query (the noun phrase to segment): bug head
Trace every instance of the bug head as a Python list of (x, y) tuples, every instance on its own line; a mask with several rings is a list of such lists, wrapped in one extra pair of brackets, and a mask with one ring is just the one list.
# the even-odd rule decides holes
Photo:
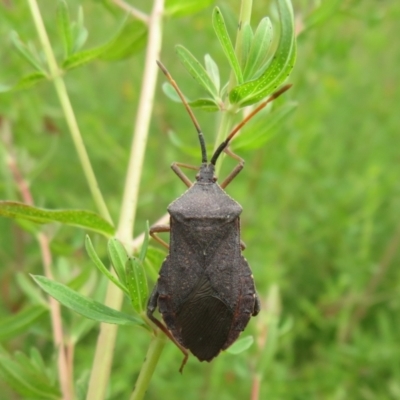
[(213, 164), (205, 162), (206, 163), (202, 163), (198, 173), (197, 173), (196, 177), (196, 181), (200, 183), (215, 183), (217, 179), (215, 175), (215, 167)]

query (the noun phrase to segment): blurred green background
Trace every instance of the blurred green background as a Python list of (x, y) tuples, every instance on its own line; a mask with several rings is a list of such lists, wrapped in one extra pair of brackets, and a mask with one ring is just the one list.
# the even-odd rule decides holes
[[(248, 399), (254, 386), (254, 364), (264, 357), (259, 399), (400, 399), (400, 252), (400, 143), (399, 84), (400, 47), (398, 42), (400, 3), (395, 1), (341, 0), (292, 0), (299, 35), (297, 63), (289, 80), (294, 86), (280, 101), (297, 102), (297, 108), (277, 127), (273, 138), (261, 149), (239, 152), (246, 161), (245, 169), (228, 188), (228, 193), (243, 205), (242, 236), (247, 246), (245, 255), (252, 268), (265, 313), (251, 321), (244, 335), (255, 335), (255, 345), (240, 355), (223, 354), (210, 364), (201, 364), (192, 356), (182, 376), (177, 372), (182, 356), (173, 344), (167, 343), (148, 391), (146, 399)], [(143, 69), (144, 55), (142, 51), (130, 59), (117, 62), (96, 61), (67, 73), (65, 80), (101, 189), (115, 221), (118, 216)], [(11, 123), (12, 146), (23, 174), (29, 180), (36, 205), (48, 208), (74, 208), (95, 210), (52, 85), (47, 82), (25, 91), (0, 94), (0, 119)], [(172, 129), (185, 145), (198, 149), (195, 131), (182, 106), (167, 99), (160, 88), (164, 78), (160, 74), (142, 180), (135, 234), (142, 232), (148, 219), (151, 223), (163, 215), (168, 204), (186, 189), (168, 167), (174, 160), (198, 165), (201, 155), (175, 146), (168, 133)], [(40, 253), (34, 237), (15, 221), (2, 218), (0, 222), (0, 320), (16, 313), (31, 302), (25, 282), (29, 273), (42, 274)], [(192, 15), (164, 20), (162, 60), (187, 96), (201, 96), (202, 92), (178, 61), (173, 48), (179, 42), (200, 59), (209, 52), (219, 65), (223, 79), (229, 78), (229, 70), (211, 26), (211, 6)], [(0, 83), (11, 83), (32, 69), (15, 51), (8, 37), (14, 29), (24, 41), (38, 42), (27, 4), (17, 1), (0, 1)], [(104, 289), (83, 248), (85, 232), (69, 227), (48, 227), (58, 281), (87, 270), (84, 292), (101, 300)], [(119, 331), (108, 399), (127, 398), (133, 387), (150, 338), (143, 330), (121, 327)], [(87, 48), (105, 42), (115, 31), (123, 13), (111, 3), (68, 1), (72, 17), (76, 17), (77, 7), (82, 4), (89, 33)], [(19, 336), (2, 338), (1, 352), (29, 351), (33, 346), (39, 349), (50, 371), (55, 364), (48, 313), (43, 315)], [(91, 366), (99, 326), (82, 322), (82, 318), (65, 311), (66, 330), (71, 336), (81, 329), (75, 351), (75, 377), (83, 386)], [(271, 287), (279, 288), (280, 306), (278, 325), (263, 347), (259, 347), (271, 307)], [(43, 0), (39, 2), (55, 52), (61, 55), (61, 45), (54, 22), (56, 5)], [(0, 188), (0, 199), (20, 200), (2, 152)], [(196, 114), (209, 144), (213, 143), (219, 116), (199, 110)], [(218, 1), (233, 35), (240, 2)], [(271, 15), (270, 1), (254, 1), (253, 25), (266, 15)], [(0, 376), (2, 399), (24, 399), (8, 386)], [(94, 237), (98, 251), (105, 257), (106, 240)], [(227, 159), (222, 176), (235, 164)]]

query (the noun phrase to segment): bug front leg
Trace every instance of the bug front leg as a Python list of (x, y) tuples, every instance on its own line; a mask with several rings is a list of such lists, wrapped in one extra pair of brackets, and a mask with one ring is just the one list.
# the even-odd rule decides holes
[(168, 249), (169, 249), (169, 245), (157, 235), (157, 233), (170, 232), (170, 226), (168, 225), (156, 225), (151, 227), (150, 228), (149, 233), (152, 238), (162, 245)]
[(228, 147), (224, 149), (224, 152), (231, 157), (239, 162), (239, 163), (231, 172), (220, 185), (221, 189), (225, 189), (228, 184), (240, 173), (244, 166), (244, 160), (240, 157), (234, 153), (228, 148)]
[(179, 372), (182, 373), (184, 367), (187, 362), (189, 354), (187, 350), (176, 341), (168, 329), (153, 315), (157, 307), (159, 295), (157, 283), (150, 296), (148, 301), (146, 314), (148, 318), (180, 349), (184, 356), (180, 367)]
[(181, 169), (181, 167), (197, 171), (199, 170), (199, 168), (191, 165), (182, 163), (181, 163), (176, 162), (172, 163), (171, 168), (175, 173), (185, 184), (189, 189), (193, 184), (193, 183), (186, 175)]

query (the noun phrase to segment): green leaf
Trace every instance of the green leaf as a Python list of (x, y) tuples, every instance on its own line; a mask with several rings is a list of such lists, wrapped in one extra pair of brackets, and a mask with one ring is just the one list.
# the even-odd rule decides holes
[(279, 132), (277, 126), (288, 117), (288, 115), (294, 111), (297, 106), (297, 103), (288, 103), (266, 115), (266, 113), (261, 111), (241, 132), (239, 136), (232, 142), (232, 148), (234, 151), (241, 150), (253, 150), (259, 148), (261, 148)]
[(245, 68), (243, 73), (245, 81), (246, 80), (253, 78), (257, 72), (262, 67), (265, 62), (268, 55), (268, 52), (272, 42), (273, 31), (272, 26), (270, 19), (266, 17), (262, 19), (259, 25), (256, 30), (251, 46), (248, 56)]
[(102, 53), (104, 53), (105, 49), (102, 45), (101, 47), (97, 47), (92, 49), (82, 51), (71, 55), (63, 61), (62, 66), (63, 69), (67, 70), (79, 67), (92, 61), (100, 57)]
[[(185, 99), (192, 108), (198, 108), (202, 109), (206, 111), (217, 111), (221, 109), (218, 104), (214, 99), (210, 98), (201, 98), (196, 100), (190, 101), (185, 95)], [(182, 103), (181, 99), (177, 94), (175, 90), (169, 82), (165, 82), (162, 86), (163, 91), (166, 95), (169, 98), (173, 101), (177, 102)]]
[(214, 112), (220, 110), (220, 108), (216, 102), (213, 99), (209, 98), (199, 98), (201, 99), (194, 100), (189, 102), (189, 105), (193, 108), (199, 108), (205, 111)]
[[(182, 102), (176, 91), (173, 87), (169, 82), (164, 82), (162, 85), (162, 89), (165, 95), (170, 99), (175, 102), (180, 103)], [(187, 96), (184, 96), (186, 100), (187, 101), (188, 101), (186, 97)]]
[(0, 216), (3, 216), (13, 218), (20, 218), (42, 224), (56, 222), (68, 225), (76, 226), (94, 231), (102, 234), (106, 236), (111, 236), (114, 232), (114, 228), (108, 222), (98, 215), (92, 212), (83, 210), (50, 210), (33, 207), (22, 203), (7, 201), (0, 201)]
[(54, 381), (48, 375), (47, 371), (42, 369), (36, 358), (32, 361), (27, 356), (20, 352), (16, 353), (13, 359), (8, 353), (1, 349), (0, 354), (0, 374), (3, 380), (19, 394), (25, 399), (31, 399), (56, 400), (60, 399), (60, 394), (59, 390), (52, 381)]
[(255, 339), (251, 336), (245, 336), (247, 337), (242, 337), (238, 339), (235, 343), (226, 350), (226, 352), (232, 354), (236, 355), (241, 353), (247, 350), (253, 344), (254, 340)]
[(42, 74), (46, 76), (46, 72), (45, 70), (40, 63), (32, 53), (26, 46), (19, 38), (17, 32), (13, 31), (10, 33), (10, 37), (11, 41), (17, 50), (21, 55), (24, 58), (38, 71), (42, 73)]
[(206, 70), (209, 76), (213, 82), (217, 90), (218, 93), (220, 89), (220, 76), (218, 67), (216, 63), (209, 54), (205, 54), (205, 64)]
[(285, 81), (293, 67), (296, 56), (296, 47), (294, 27), (293, 9), (290, 0), (278, 0), (278, 6), (281, 24), (281, 31), (280, 38), (276, 52), (269, 66), (259, 78), (235, 87), (229, 94), (230, 101), (241, 106), (245, 106), (253, 104), (263, 99), (267, 96)]
[(151, 246), (150, 245), (147, 252), (147, 256), (145, 262), (146, 267), (149, 275), (154, 282), (158, 279), (159, 271), (161, 267), (161, 265), (165, 259), (166, 257), (166, 252), (158, 248)]
[(199, 12), (202, 9), (212, 4), (213, 0), (184, 0), (186, 1), (178, 0), (166, 0), (165, 5), (165, 11), (167, 15), (175, 17), (181, 17)]
[(142, 50), (146, 44), (147, 38), (147, 27), (142, 21), (134, 20), (125, 24), (116, 37), (106, 45), (103, 53), (101, 54), (100, 59), (107, 61), (115, 61), (125, 59)]
[(221, 45), (224, 52), (228, 60), (235, 75), (237, 83), (239, 84), (243, 83), (243, 78), (241, 69), (238, 61), (236, 55), (233, 45), (230, 38), (221, 12), (217, 6), (213, 11), (212, 20), (213, 27)]
[(243, 68), (244, 69), (253, 40), (254, 36), (253, 31), (251, 25), (247, 22), (242, 25), (242, 44), (240, 64)]
[(134, 21), (124, 23), (115, 36), (108, 42), (95, 48), (81, 51), (70, 56), (61, 64), (64, 69), (69, 69), (76, 68), (92, 61), (98, 58), (108, 61), (114, 61), (126, 58), (139, 51), (144, 47), (146, 41), (147, 31), (147, 27), (140, 21)]
[(47, 76), (41, 72), (35, 72), (28, 74), (21, 78), (20, 79), (14, 86), (10, 85), (0, 85), (0, 92), (14, 91), (27, 89), (42, 81), (47, 79)]
[(73, 53), (77, 51), (83, 46), (87, 39), (88, 35), (88, 31), (84, 25), (84, 17), (83, 10), (82, 6), (79, 6), (78, 11), (78, 18), (77, 22), (72, 23), (71, 26), (71, 34), (73, 42), (73, 46), (72, 51)]
[(143, 266), (143, 265), (139, 260), (134, 257), (130, 257), (127, 261), (125, 266), (127, 281), (127, 286), (129, 290), (132, 305), (135, 311), (140, 314), (146, 309), (147, 300), (148, 296), (148, 289), (147, 280)]
[(31, 326), (43, 315), (48, 311), (47, 307), (40, 305), (31, 305), (26, 307), (17, 313), (11, 316), (3, 317), (0, 321), (0, 341), (2, 342), (12, 338), (14, 338), (23, 333), (26, 333), (30, 326)]
[(211, 79), (207, 72), (197, 59), (184, 47), (180, 45), (176, 45), (176, 50), (178, 57), (182, 63), (188, 71), (193, 77), (206, 91), (210, 93), (213, 98), (218, 98), (218, 91), (215, 85)]
[(68, 57), (72, 52), (73, 43), (72, 41), (71, 26), (68, 7), (65, 0), (58, 0), (57, 11), (57, 26), (60, 34), (64, 49), (64, 58)]
[(146, 257), (146, 255), (148, 247), (150, 235), (149, 234), (150, 226), (149, 228), (149, 223), (150, 222), (146, 221), (146, 228), (144, 234), (144, 239), (142, 244), (140, 253), (139, 258), (139, 260), (143, 263)]
[(112, 282), (118, 287), (122, 290), (129, 296), (129, 292), (126, 286), (117, 279), (102, 262), (98, 256), (93, 246), (89, 236), (87, 234), (86, 236), (85, 244), (86, 250), (87, 252), (93, 262), (100, 272), (104, 275)]
[(43, 293), (32, 281), (25, 273), (21, 272), (17, 272), (15, 277), (19, 288), (30, 301), (31, 304), (37, 305), (41, 305), (45, 307), (48, 307), (48, 302)]
[(138, 325), (145, 326), (144, 322), (140, 319), (136, 317), (110, 308), (101, 303), (84, 296), (62, 284), (51, 280), (43, 276), (31, 275), (37, 284), (47, 293), (65, 306), (85, 317), (96, 321), (121, 325)]
[(114, 269), (118, 276), (120, 281), (126, 286), (125, 264), (128, 258), (128, 254), (125, 248), (119, 240), (115, 238), (111, 238), (108, 242), (108, 251), (109, 257), (114, 268)]

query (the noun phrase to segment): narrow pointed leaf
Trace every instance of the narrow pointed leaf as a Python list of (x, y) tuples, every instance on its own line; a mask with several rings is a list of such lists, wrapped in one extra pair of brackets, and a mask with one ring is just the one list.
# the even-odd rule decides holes
[(80, 51), (80, 52), (73, 54), (63, 61), (62, 65), (63, 69), (67, 70), (79, 67), (88, 63), (100, 57), (103, 52), (104, 54), (105, 48), (102, 46), (91, 49)]
[[(221, 109), (215, 99), (209, 98), (202, 98), (194, 100), (189, 100), (185, 95), (185, 99), (192, 108), (198, 108), (202, 109), (206, 111), (217, 111)], [(166, 82), (162, 86), (163, 91), (167, 97), (176, 102), (181, 103), (181, 99), (177, 94), (175, 90), (170, 83)]]
[(47, 307), (40, 305), (34, 305), (32, 306), (28, 306), (23, 309), (17, 313), (13, 315), (7, 317), (3, 317), (0, 321), (0, 342), (2, 342), (12, 338), (14, 338), (23, 333), (26, 333), (31, 326), (42, 316), (48, 311)]
[(165, 11), (167, 15), (175, 17), (180, 17), (197, 13), (202, 9), (210, 5), (215, 0), (184, 0), (186, 1), (178, 0), (166, 0), (165, 5)]
[(139, 318), (110, 308), (101, 303), (80, 294), (71, 289), (67, 286), (49, 279), (43, 276), (33, 275), (31, 276), (39, 286), (47, 293), (65, 306), (87, 318), (106, 323), (122, 325), (139, 325), (144, 326), (143, 321)]
[(296, 58), (296, 47), (294, 27), (293, 9), (290, 0), (278, 0), (278, 8), (280, 16), (281, 28), (280, 38), (277, 49), (273, 58), (268, 67), (260, 77), (254, 80), (245, 83), (236, 87), (230, 92), (229, 97), (231, 102), (243, 106), (254, 104), (263, 99), (274, 91), (280, 85), (286, 80), (292, 69)]
[(46, 72), (40, 63), (31, 52), (27, 47), (20, 39), (17, 33), (18, 32), (13, 31), (10, 33), (10, 37), (11, 41), (17, 50), (21, 55), (24, 58), (38, 71), (39, 71), (44, 75), (46, 75)]
[(250, 24), (246, 22), (246, 23), (243, 24), (242, 29), (242, 36), (243, 34), (242, 42), (242, 46), (240, 64), (243, 68), (244, 69), (253, 40), (254, 36), (253, 31)]
[(145, 24), (142, 21), (134, 20), (126, 23), (114, 39), (113, 39), (106, 45), (103, 53), (101, 54), (100, 59), (107, 61), (115, 61), (125, 59), (138, 52), (143, 49), (146, 43), (148, 30)]
[(114, 227), (101, 217), (93, 212), (81, 210), (50, 210), (29, 206), (22, 203), (7, 201), (0, 201), (0, 216), (25, 219), (31, 221), (42, 224), (57, 222), (68, 225), (71, 225), (91, 230), (102, 234), (106, 236), (111, 236), (114, 232)]
[(184, 47), (180, 45), (176, 45), (176, 50), (178, 57), (187, 70), (200, 85), (215, 98), (218, 98), (218, 91), (215, 85), (209, 76), (207, 72), (197, 59)]
[(238, 339), (235, 343), (226, 350), (228, 353), (236, 355), (241, 353), (247, 350), (253, 344), (254, 340), (253, 336), (245, 336), (247, 337), (242, 337)]
[(205, 64), (206, 70), (209, 76), (213, 82), (217, 90), (218, 93), (220, 89), (220, 76), (218, 66), (211, 56), (207, 53), (205, 56)]
[(193, 108), (199, 108), (205, 111), (214, 112), (220, 110), (220, 108), (216, 102), (212, 99), (208, 98), (199, 98), (201, 99), (194, 100), (189, 102), (189, 105)]
[(1, 85), (0, 88), (0, 92), (14, 91), (27, 89), (31, 87), (32, 87), (38, 83), (47, 79), (47, 76), (41, 72), (34, 72), (24, 76), (14, 85)]
[(119, 240), (115, 238), (113, 238), (108, 241), (108, 251), (109, 257), (116, 273), (125, 286), (126, 284), (125, 264), (128, 258), (128, 254), (125, 248)]
[(140, 314), (146, 309), (146, 305), (148, 296), (148, 289), (147, 280), (143, 266), (143, 265), (139, 260), (134, 257), (131, 257), (127, 260), (125, 268), (126, 268), (127, 286), (129, 290), (132, 305), (135, 311)]
[(144, 235), (144, 240), (142, 244), (140, 253), (139, 258), (139, 260), (143, 263), (146, 257), (146, 255), (148, 247), (150, 235), (149, 234), (150, 226), (149, 228), (149, 223), (150, 222), (146, 221), (146, 227)]
[(79, 6), (78, 11), (78, 18), (77, 22), (71, 24), (71, 35), (73, 39), (73, 44), (72, 53), (76, 52), (83, 46), (87, 39), (88, 35), (88, 31), (84, 25), (84, 17), (83, 10), (82, 6)]
[(21, 356), (21, 352), (16, 353), (13, 358), (3, 350), (0, 353), (0, 374), (3, 380), (19, 394), (25, 399), (32, 399), (55, 400), (60, 399), (60, 394), (58, 388), (49, 381), (49, 377), (42, 371), (38, 372), (37, 368), (32, 364), (31, 360), (24, 355), (24, 357)]
[(253, 78), (255, 74), (262, 66), (262, 65), (266, 60), (267, 55), (272, 42), (273, 32), (272, 25), (270, 19), (266, 17), (262, 19), (254, 35), (245, 68), (243, 74), (245, 80)]
[(144, 46), (146, 41), (147, 29), (145, 25), (140, 21), (132, 21), (127, 23), (125, 22), (112, 39), (106, 43), (100, 46), (73, 54), (65, 60), (62, 65), (63, 69), (70, 69), (78, 67), (90, 62), (98, 58), (108, 61), (118, 60), (129, 57), (131, 55), (141, 50)]
[[(176, 91), (173, 87), (169, 82), (164, 82), (162, 85), (162, 89), (165, 95), (174, 102), (181, 103), (181, 100)], [(186, 97), (185, 95), (185, 99), (188, 100)]]
[(65, 0), (58, 0), (57, 11), (57, 25), (58, 29), (64, 49), (64, 56), (67, 57), (71, 54), (72, 50), (73, 42), (72, 43), (71, 25), (68, 7)]
[(156, 281), (158, 277), (159, 272), (161, 265), (165, 259), (166, 257), (166, 252), (162, 250), (152, 246), (149, 246), (147, 253), (147, 256), (145, 262), (148, 274), (153, 281)]
[(129, 292), (125, 285), (120, 282), (109, 270), (102, 262), (98, 256), (96, 252), (88, 235), (86, 235), (85, 245), (86, 249), (87, 252), (93, 262), (100, 272), (108, 278), (113, 283), (127, 294), (129, 295)]
[(243, 78), (241, 69), (238, 61), (236, 55), (233, 45), (230, 38), (221, 12), (217, 6), (213, 11), (212, 20), (212, 24), (219, 41), (226, 56), (236, 77), (237, 84), (243, 83)]

